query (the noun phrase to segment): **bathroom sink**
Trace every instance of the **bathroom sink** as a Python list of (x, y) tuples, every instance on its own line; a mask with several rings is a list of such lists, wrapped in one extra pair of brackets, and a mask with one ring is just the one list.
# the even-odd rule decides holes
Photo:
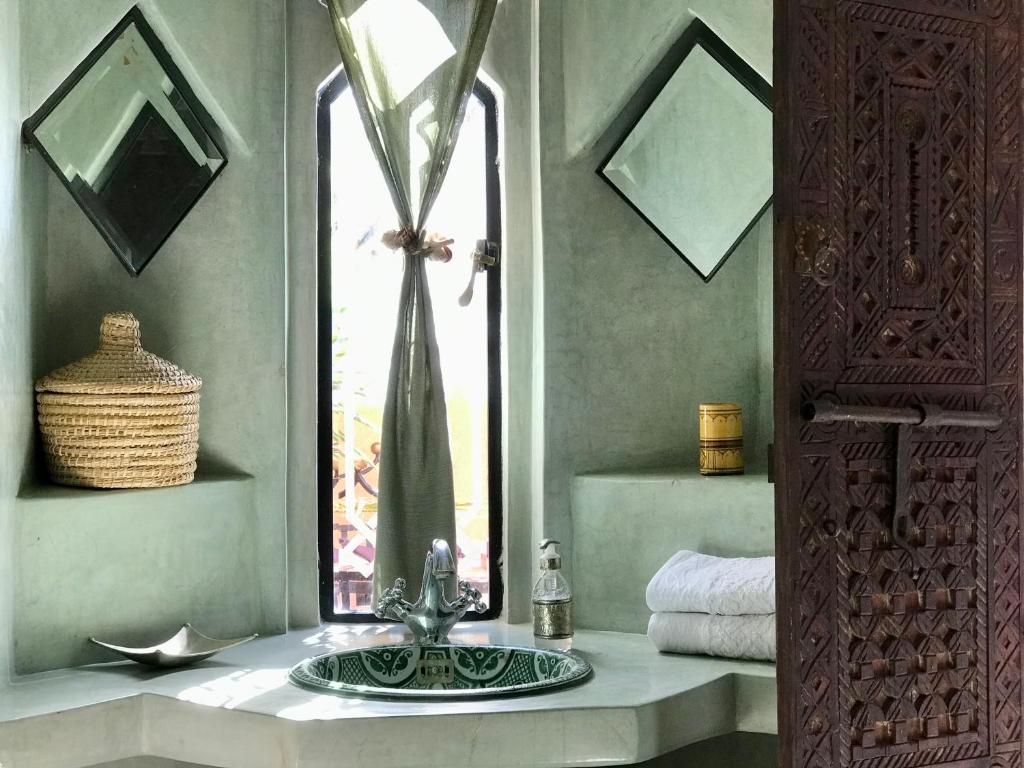
[(375, 698), (446, 700), (452, 699), (501, 697), (542, 692), (583, 682), (592, 672), (590, 664), (574, 654), (523, 647), (484, 645), (389, 645), (348, 650), (308, 659), (293, 667), (289, 676), (293, 683), (316, 691)]

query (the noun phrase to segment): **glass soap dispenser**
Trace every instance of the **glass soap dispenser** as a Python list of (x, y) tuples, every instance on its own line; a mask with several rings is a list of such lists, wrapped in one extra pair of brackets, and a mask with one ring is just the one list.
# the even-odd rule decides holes
[(555, 548), (561, 542), (551, 539), (544, 539), (539, 544), (541, 552), (540, 561), (541, 576), (537, 582), (532, 595), (535, 644), (538, 648), (567, 651), (571, 649), (573, 636), (572, 597), (569, 584), (561, 572), (562, 558)]

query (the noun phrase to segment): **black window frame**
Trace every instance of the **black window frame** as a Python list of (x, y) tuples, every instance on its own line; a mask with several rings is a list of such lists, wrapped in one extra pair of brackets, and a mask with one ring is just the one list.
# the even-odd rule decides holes
[[(326, 622), (359, 624), (384, 622), (373, 613), (336, 613), (334, 609), (333, 534), (333, 488), (332, 383), (331, 227), (331, 149), (330, 106), (349, 85), (345, 71), (340, 68), (318, 91), (316, 113), (317, 172), (317, 250), (318, 272), (317, 303), (317, 488), (318, 510), (318, 576), (321, 619)], [(501, 262), (500, 258), (496, 266), (488, 268), (487, 290), (488, 464), (489, 597), (487, 611), (466, 613), (465, 620), (491, 620), (500, 617), (504, 596), (502, 573), (504, 493), (502, 454), (503, 437), (501, 363)], [(485, 109), (486, 240), (501, 247), (502, 237), (497, 101), (493, 92), (478, 79), (472, 91)]]

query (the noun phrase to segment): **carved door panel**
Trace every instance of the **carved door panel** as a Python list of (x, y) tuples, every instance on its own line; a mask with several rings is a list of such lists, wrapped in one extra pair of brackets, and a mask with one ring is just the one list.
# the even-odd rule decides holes
[[(776, 420), (780, 725), (782, 765), (812, 768), (955, 766), (1021, 766), (1022, 647), (1020, 491), (1021, 359), (1021, 0), (776, 1)], [(999, 426), (943, 426), (942, 420), (917, 428), (862, 421), (809, 422), (810, 402), (896, 414), (927, 414), (933, 409), (1000, 415)]]

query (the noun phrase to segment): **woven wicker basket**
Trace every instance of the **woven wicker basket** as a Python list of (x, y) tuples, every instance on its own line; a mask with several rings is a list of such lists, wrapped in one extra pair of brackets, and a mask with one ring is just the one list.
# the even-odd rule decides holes
[(138, 320), (130, 313), (114, 313), (103, 316), (98, 350), (82, 359), (46, 375), (36, 383), (39, 424), (51, 479), (59, 484), (103, 488), (136, 488), (169, 486), (190, 483), (194, 477), (198, 448), (200, 379), (141, 348)]

